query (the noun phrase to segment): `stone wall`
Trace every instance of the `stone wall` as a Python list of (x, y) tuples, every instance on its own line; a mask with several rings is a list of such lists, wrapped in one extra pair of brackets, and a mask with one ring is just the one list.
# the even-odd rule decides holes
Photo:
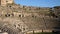
[(1, 0), (1, 5), (4, 6), (6, 5), (6, 0)]
[(0, 5), (5, 6), (8, 4), (12, 4), (13, 2), (13, 0), (0, 0)]
[(29, 31), (25, 33), (27, 34), (35, 32), (34, 33), (46, 32), (52, 32), (54, 30), (32, 30), (34, 31)]
[(59, 16), (60, 14), (60, 6), (56, 6), (53, 8), (54, 10), (55, 15)]

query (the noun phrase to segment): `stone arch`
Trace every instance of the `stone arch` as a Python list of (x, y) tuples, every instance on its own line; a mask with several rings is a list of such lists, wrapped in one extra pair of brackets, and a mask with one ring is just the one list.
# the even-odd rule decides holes
[(5, 17), (10, 17), (10, 14), (5, 14)]
[(5, 14), (4, 13), (5, 17), (10, 17), (15, 15), (13, 14)]
[(24, 17), (24, 15), (21, 16)]
[(15, 28), (19, 30), (21, 32), (22, 32), (22, 28), (21, 24), (14, 24)]
[(21, 17), (21, 15), (18, 16)]
[(36, 18), (38, 16), (32, 15), (32, 18)]
[(21, 16), (21, 14), (17, 16), (22, 17), (24, 17), (23, 13)]
[(11, 8), (13, 6), (9, 5), (11, 6), (7, 6)]
[(11, 15), (12, 16), (14, 16), (13, 12)]

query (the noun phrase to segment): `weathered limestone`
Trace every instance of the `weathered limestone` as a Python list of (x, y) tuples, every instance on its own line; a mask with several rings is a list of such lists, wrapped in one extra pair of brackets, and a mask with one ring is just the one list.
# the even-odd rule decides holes
[[(39, 7), (39, 8), (38, 7), (29, 7), (29, 6), (27, 7), (27, 6), (23, 6), (22, 7), (20, 5), (14, 4), (13, 5), (7, 5), (7, 4), (12, 4), (13, 3), (13, 0), (0, 0), (1, 1), (0, 5), (2, 5), (2, 6), (0, 6), (0, 28), (2, 27), (2, 29), (1, 29), (3, 31), (9, 30), (7, 32), (9, 32), (10, 34), (13, 34), (14, 33), (14, 34), (20, 33), (20, 32), (26, 32), (26, 33), (31, 30), (31, 31), (34, 30), (35, 32), (42, 32), (43, 29), (43, 32), (52, 32), (52, 29), (54, 29), (54, 27), (56, 27), (59, 26), (60, 27), (58, 24), (60, 24), (57, 20), (57, 19), (54, 18), (51, 18), (48, 15), (46, 15), (49, 12), (50, 8), (41, 8)], [(13, 32), (10, 32), (10, 31), (13, 31)], [(5, 26), (3, 27), (3, 26)], [(49, 29), (47, 30), (47, 29)], [(6, 6), (7, 5), (7, 6)], [(57, 22), (58, 22), (58, 23)]]
[(8, 4), (12, 4), (13, 2), (13, 0), (0, 0), (0, 5), (2, 6), (6, 6)]

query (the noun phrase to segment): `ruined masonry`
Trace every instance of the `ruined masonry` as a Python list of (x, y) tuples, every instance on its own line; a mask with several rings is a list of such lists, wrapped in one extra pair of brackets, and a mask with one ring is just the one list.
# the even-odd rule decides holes
[(0, 0), (0, 5), (4, 6), (8, 4), (12, 4), (13, 2), (13, 0)]
[[(0, 32), (7, 32), (9, 34), (24, 34), (22, 33), (26, 34), (36, 32), (34, 33), (39, 32), (48, 32), (59, 31), (60, 29), (59, 30), (60, 26), (60, 21), (58, 20), (60, 20), (59, 16), (60, 12), (59, 14), (60, 8), (60, 7), (55, 7), (51, 8), (47, 7), (37, 7), (29, 6), (25, 6), (17, 4), (14, 3), (14, 0), (0, 0)], [(54, 14), (52, 15), (49, 14), (53, 11)], [(52, 9), (53, 9), (53, 10), (52, 11)], [(53, 15), (54, 15), (54, 16), (53, 17)]]

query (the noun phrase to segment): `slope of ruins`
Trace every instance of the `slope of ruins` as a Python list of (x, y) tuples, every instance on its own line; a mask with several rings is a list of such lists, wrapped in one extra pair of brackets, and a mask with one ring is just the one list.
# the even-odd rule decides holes
[[(56, 31), (60, 30), (60, 23), (59, 19), (60, 21), (59, 14), (58, 16), (56, 12), (56, 10), (54, 8), (55, 12), (54, 10), (53, 13), (56, 13), (55, 15), (57, 16), (55, 16), (51, 15), (48, 14), (50, 13), (52, 9), (48, 7), (40, 7), (26, 6), (20, 5), (13, 3), (12, 4), (8, 4), (5, 6), (1, 6), (0, 4), (0, 30), (3, 32), (8, 32), (8, 34), (21, 34), (23, 33), (21, 32), (26, 33), (30, 31), (34, 31), (45, 32), (49, 32)], [(59, 11), (60, 11), (60, 10), (59, 9)]]

